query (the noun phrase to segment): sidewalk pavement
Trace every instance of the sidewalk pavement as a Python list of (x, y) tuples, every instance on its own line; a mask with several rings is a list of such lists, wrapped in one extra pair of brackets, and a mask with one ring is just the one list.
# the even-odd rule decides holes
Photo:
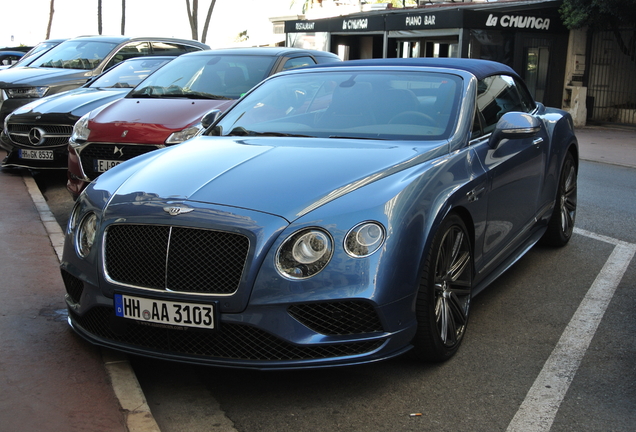
[(636, 127), (611, 127), (587, 126), (575, 129), (579, 145), (580, 159), (584, 160), (607, 163), (617, 165), (636, 168)]
[[(158, 432), (159, 428), (153, 418), (134, 374), (125, 356), (109, 350), (102, 350), (89, 344), (74, 334), (66, 322), (65, 290), (59, 268), (59, 256), (63, 242), (62, 231), (51, 213), (34, 180), (27, 171), (1, 170), (0, 175), (0, 200), (3, 204), (0, 219), (0, 292), (2, 300), (0, 304), (0, 431), (79, 432), (125, 431), (134, 432)], [(4, 158), (4, 152), (0, 151), (0, 159)]]
[[(4, 203), (0, 224), (0, 271), (2, 275), (0, 313), (0, 431), (72, 432), (77, 431), (159, 431), (126, 357), (109, 350), (100, 350), (77, 337), (67, 325), (64, 298), (65, 291), (58, 267), (62, 241), (62, 233), (32, 178), (27, 173), (2, 170), (0, 174), (0, 201)], [(577, 129), (581, 159), (636, 168), (636, 128), (585, 127)]]

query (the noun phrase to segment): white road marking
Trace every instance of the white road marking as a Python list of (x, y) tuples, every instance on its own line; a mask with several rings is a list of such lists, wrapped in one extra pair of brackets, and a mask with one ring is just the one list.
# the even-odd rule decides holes
[(614, 294), (616, 289), (636, 252), (636, 245), (575, 228), (575, 233), (601, 241), (615, 245), (614, 249), (567, 326), (560, 339), (528, 393), (520, 408), (507, 428), (507, 432), (546, 432), (550, 430), (559, 408), (597, 329), (600, 322)]

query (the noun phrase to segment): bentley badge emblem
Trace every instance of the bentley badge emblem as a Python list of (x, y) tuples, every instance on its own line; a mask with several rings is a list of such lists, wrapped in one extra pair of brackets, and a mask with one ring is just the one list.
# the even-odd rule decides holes
[(167, 212), (169, 215), (174, 216), (191, 212), (195, 209), (191, 208), (175, 206), (170, 206), (168, 207), (164, 207), (163, 210)]

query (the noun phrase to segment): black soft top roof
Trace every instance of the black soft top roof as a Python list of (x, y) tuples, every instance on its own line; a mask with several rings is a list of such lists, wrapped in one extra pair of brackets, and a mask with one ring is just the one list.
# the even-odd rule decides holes
[(366, 67), (387, 66), (422, 67), (436, 67), (456, 69), (466, 71), (472, 74), (478, 79), (497, 74), (505, 74), (518, 77), (518, 74), (510, 67), (501, 63), (487, 60), (456, 58), (387, 58), (383, 59), (354, 60), (325, 64), (311, 67), (323, 67), (327, 68), (338, 67), (362, 66)]

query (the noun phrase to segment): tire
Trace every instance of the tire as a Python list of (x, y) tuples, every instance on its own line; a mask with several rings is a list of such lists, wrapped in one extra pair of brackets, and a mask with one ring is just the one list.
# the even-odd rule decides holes
[(572, 235), (576, 216), (577, 198), (577, 167), (575, 158), (569, 151), (565, 158), (560, 175), (554, 209), (549, 222), (548, 227), (541, 240), (542, 244), (558, 247), (565, 246), (569, 241)]
[(414, 352), (420, 360), (431, 362), (441, 362), (450, 359), (457, 351), (463, 339), (466, 329), (470, 304), (473, 275), (473, 262), (471, 241), (464, 223), (459, 216), (451, 214), (442, 223), (435, 236), (426, 258), (421, 276), (416, 303), (417, 332), (413, 340)]

